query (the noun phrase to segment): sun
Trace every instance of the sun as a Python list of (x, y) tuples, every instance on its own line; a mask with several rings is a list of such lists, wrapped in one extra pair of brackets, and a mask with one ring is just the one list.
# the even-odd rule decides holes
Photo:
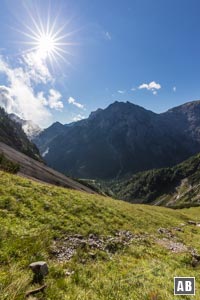
[(19, 31), (27, 38), (23, 43), (29, 46), (25, 52), (34, 52), (38, 59), (48, 59), (52, 62), (54, 61), (58, 62), (58, 57), (68, 63), (70, 62), (66, 59), (66, 55), (71, 55), (69, 50), (69, 46), (76, 45), (70, 41), (65, 40), (73, 35), (73, 32), (64, 32), (65, 30), (66, 24), (59, 26), (56, 21), (57, 17), (52, 23), (48, 15), (46, 22), (41, 20), (39, 17), (36, 20), (30, 13), (31, 25), (24, 24), (24, 28), (26, 28), (26, 31)]
[(45, 57), (49, 55), (50, 57), (54, 52), (55, 54), (56, 46), (56, 42), (53, 36), (44, 34), (45, 35), (41, 35), (38, 39), (38, 50), (37, 50), (40, 55)]
[(41, 22), (40, 24), (40, 28), (36, 23), (35, 26), (36, 26), (34, 30), (30, 28), (28, 29), (32, 32), (30, 33), (26, 33), (26, 34), (30, 39), (30, 41), (26, 43), (30, 45), (33, 47), (28, 50), (31, 51), (35, 51), (37, 56), (42, 58), (45, 59), (50, 58), (48, 59), (55, 60), (59, 57), (63, 59), (64, 59), (64, 54), (68, 53), (65, 48), (67, 48), (65, 47), (72, 44), (68, 42), (68, 43), (64, 41), (64, 39), (66, 35), (61, 35), (62, 28), (58, 28), (57, 32), (54, 30), (54, 26), (53, 24), (51, 28), (49, 24), (45, 27)]

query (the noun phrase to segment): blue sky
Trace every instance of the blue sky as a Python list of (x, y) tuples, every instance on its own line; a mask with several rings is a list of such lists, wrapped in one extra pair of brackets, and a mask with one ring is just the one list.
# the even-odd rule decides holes
[[(199, 24), (200, 4), (199, 0), (110, 0), (44, 1), (1, 0), (0, 5), (0, 105), (4, 106), (9, 112), (14, 112), (25, 118), (30, 118), (44, 127), (57, 120), (66, 123), (86, 117), (93, 111), (100, 107), (104, 108), (114, 101), (129, 101), (156, 112), (162, 112), (172, 107), (190, 101), (200, 99), (200, 28)], [(36, 30), (33, 19), (39, 25), (39, 17), (45, 28), (48, 18), (48, 11), (50, 16), (50, 28), (57, 16), (55, 31), (64, 26), (58, 37), (65, 35), (60, 46), (62, 58), (57, 54), (51, 64), (48, 55), (44, 59), (35, 54), (30, 45), (31, 37)]]

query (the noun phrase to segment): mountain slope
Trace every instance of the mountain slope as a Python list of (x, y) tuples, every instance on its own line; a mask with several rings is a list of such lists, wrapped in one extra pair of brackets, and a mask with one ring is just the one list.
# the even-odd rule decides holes
[[(44, 130), (35, 142), (39, 148), (41, 153), (47, 149), (45, 157), (47, 164), (63, 173), (80, 178), (95, 178), (106, 179), (117, 178), (153, 168), (158, 168), (175, 165), (200, 151), (200, 140), (198, 137), (200, 130), (200, 120), (194, 111), (200, 108), (200, 103), (198, 101), (175, 109), (164, 114), (156, 114), (136, 105), (129, 103), (116, 102), (112, 104), (104, 110), (98, 110), (90, 115), (88, 119), (80, 121), (68, 127), (62, 126), (61, 133), (59, 128), (55, 135), (55, 131), (51, 135), (51, 128)], [(45, 150), (43, 146), (45, 143)]]
[(13, 114), (9, 114), (9, 117), (15, 122), (20, 124), (23, 130), (29, 139), (30, 140), (32, 140), (38, 136), (42, 130), (40, 127), (30, 120), (24, 120), (17, 116), (18, 115)]
[[(181, 210), (173, 210), (165, 208), (131, 204), (99, 196), (40, 184), (12, 175), (0, 171), (0, 276), (1, 280), (0, 293), (2, 300), (23, 300), (27, 292), (40, 286), (32, 283), (32, 274), (28, 267), (30, 263), (40, 260), (48, 262), (49, 273), (45, 280), (47, 286), (44, 297), (50, 300), (75, 300), (79, 299), (88, 300), (122, 300), (126, 299), (139, 300), (149, 299), (173, 300), (173, 277), (177, 275), (196, 277), (196, 286), (200, 285), (199, 268), (194, 266), (195, 258), (200, 251), (199, 239), (200, 235), (200, 227), (188, 224), (188, 220), (199, 221), (200, 208)], [(196, 298), (200, 299), (200, 290), (196, 289)], [(106, 245), (106, 250), (100, 246), (103, 240)], [(37, 299), (44, 298), (43, 294), (37, 294)], [(66, 254), (73, 252), (72, 258)]]
[(2, 142), (25, 154), (37, 160), (42, 161), (42, 159), (37, 148), (33, 143), (29, 141), (26, 135), (23, 130), (22, 131), (21, 125), (10, 119), (7, 113), (0, 106), (0, 142)]
[[(84, 191), (90, 193), (94, 193), (93, 190), (67, 177), (44, 165), (44, 164), (33, 159), (20, 152), (19, 152), (5, 144), (0, 142), (0, 153), (4, 154), (5, 158), (9, 159), (12, 162), (14, 162), (14, 166), (11, 165), (9, 169), (17, 170), (21, 175), (30, 178), (52, 184), (77, 190)], [(1, 162), (0, 164), (0, 170), (1, 168)]]
[(33, 139), (34, 143), (37, 145), (40, 150), (40, 153), (44, 156), (48, 153), (50, 145), (54, 143), (53, 141), (58, 135), (61, 136), (65, 131), (66, 127), (60, 123), (59, 122), (55, 122), (57, 123), (54, 123), (49, 127), (43, 131)]
[(131, 178), (126, 180), (107, 183), (104, 183), (104, 189), (110, 194), (118, 198), (134, 203), (144, 203), (169, 206), (185, 206), (200, 205), (200, 153), (179, 164), (171, 168), (155, 169), (135, 174)]
[(172, 123), (174, 130), (181, 131), (185, 132), (185, 136), (189, 136), (199, 143), (200, 139), (200, 101), (192, 101), (171, 109), (161, 115), (169, 122), (167, 123)]

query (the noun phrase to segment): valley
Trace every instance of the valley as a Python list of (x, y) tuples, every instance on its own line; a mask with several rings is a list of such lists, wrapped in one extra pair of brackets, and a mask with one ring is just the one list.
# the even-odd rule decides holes
[(200, 300), (200, 138), (199, 37), (200, 33), (199, 20), (200, 2), (196, 0), (152, 0), (102, 1), (81, 0), (77, 1), (65, 0), (0, 0), (0, 300)]
[(200, 155), (198, 154), (193, 156), (187, 160), (173, 167), (169, 168), (155, 169), (143, 172), (140, 172), (127, 179), (107, 181), (89, 180), (81, 180), (82, 183), (92, 187), (97, 191), (102, 192), (107, 195), (133, 203), (138, 203), (167, 206), (172, 208), (176, 208), (196, 206), (200, 206), (200, 185), (199, 187), (200, 179)]
[[(19, 130), (24, 139), (22, 144), (12, 144), (7, 135), (7, 127), (1, 126), (0, 159), (0, 296), (0, 300), (23, 300), (26, 294), (26, 299), (107, 300), (122, 300), (126, 299), (137, 300), (174, 300), (173, 289), (173, 276), (196, 276), (196, 285), (200, 284), (198, 277), (200, 265), (200, 217), (199, 195), (200, 191), (200, 156), (197, 154), (178, 164), (166, 163), (168, 167), (123, 174), (119, 169), (115, 169), (118, 175), (111, 179), (70, 178), (45, 164), (46, 158), (51, 153), (52, 145), (57, 146), (61, 137), (63, 142), (61, 149), (66, 152), (65, 143), (74, 132), (79, 135), (68, 145), (75, 146), (83, 137), (86, 142), (81, 144), (83, 156), (87, 153), (88, 145), (92, 145), (95, 154), (97, 144), (89, 143), (83, 133), (88, 127), (90, 120), (84, 120), (67, 126), (57, 123), (43, 131), (35, 138), (40, 148), (40, 155), (34, 144)], [(167, 154), (172, 155), (175, 150), (184, 157), (198, 150), (198, 133), (189, 124), (182, 133), (187, 134), (192, 128), (190, 142), (194, 133), (196, 148), (190, 149), (188, 141), (184, 140), (185, 149), (179, 144), (167, 149)], [(48, 265), (49, 273), (44, 280), (45, 286), (33, 281), (29, 263), (43, 261)], [(104, 159), (107, 150), (101, 146), (99, 156), (90, 156), (92, 166), (94, 171), (93, 159), (105, 166), (109, 167), (114, 166)], [(10, 135), (15, 134), (15, 128), (22, 125), (12, 120), (3, 112), (3, 122), (8, 122)], [(30, 145), (38, 155), (32, 159), (33, 152), (28, 157), (23, 144)], [(116, 148), (116, 144), (112, 138), (109, 142), (113, 155), (126, 148)], [(71, 152), (75, 158), (70, 161), (78, 167), (76, 147)], [(124, 116), (127, 120), (127, 104), (119, 104)], [(121, 138), (130, 131), (124, 131), (122, 136), (119, 127), (115, 134)], [(48, 145), (49, 149), (42, 159), (42, 152)], [(37, 297), (31, 297), (32, 291), (37, 291)], [(139, 119), (135, 116), (131, 121), (138, 123)], [(64, 168), (68, 169), (68, 165), (63, 163), (61, 155), (61, 162)], [(133, 142), (137, 145), (139, 141), (137, 135)], [(200, 104), (191, 102), (189, 108)], [(135, 115), (135, 106), (128, 104), (133, 111)], [(143, 108), (137, 108), (137, 113), (143, 112)], [(166, 139), (166, 132), (159, 131)], [(200, 297), (198, 289), (195, 296)], [(176, 130), (177, 142), (182, 136), (178, 137)], [(199, 127), (198, 119), (195, 126)], [(100, 128), (104, 127), (103, 121)], [(110, 108), (106, 113), (110, 114)], [(97, 114), (102, 113), (101, 109)]]

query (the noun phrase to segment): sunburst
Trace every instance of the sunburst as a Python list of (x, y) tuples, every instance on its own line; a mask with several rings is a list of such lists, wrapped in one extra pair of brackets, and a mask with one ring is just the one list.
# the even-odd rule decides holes
[(20, 33), (26, 36), (26, 41), (21, 42), (30, 46), (25, 52), (34, 52), (38, 59), (49, 59), (53, 64), (53, 60), (57, 62), (59, 58), (63, 60), (69, 64), (69, 60), (65, 57), (68, 55), (72, 55), (67, 47), (67, 46), (71, 46), (77, 44), (72, 42), (66, 41), (66, 39), (70, 37), (74, 32), (70, 32), (64, 33), (67, 23), (63, 25), (58, 27), (56, 23), (56, 18), (51, 24), (50, 19), (48, 14), (47, 21), (43, 23), (38, 16), (37, 20), (31, 15), (32, 26), (24, 24), (25, 31), (20, 31)]

